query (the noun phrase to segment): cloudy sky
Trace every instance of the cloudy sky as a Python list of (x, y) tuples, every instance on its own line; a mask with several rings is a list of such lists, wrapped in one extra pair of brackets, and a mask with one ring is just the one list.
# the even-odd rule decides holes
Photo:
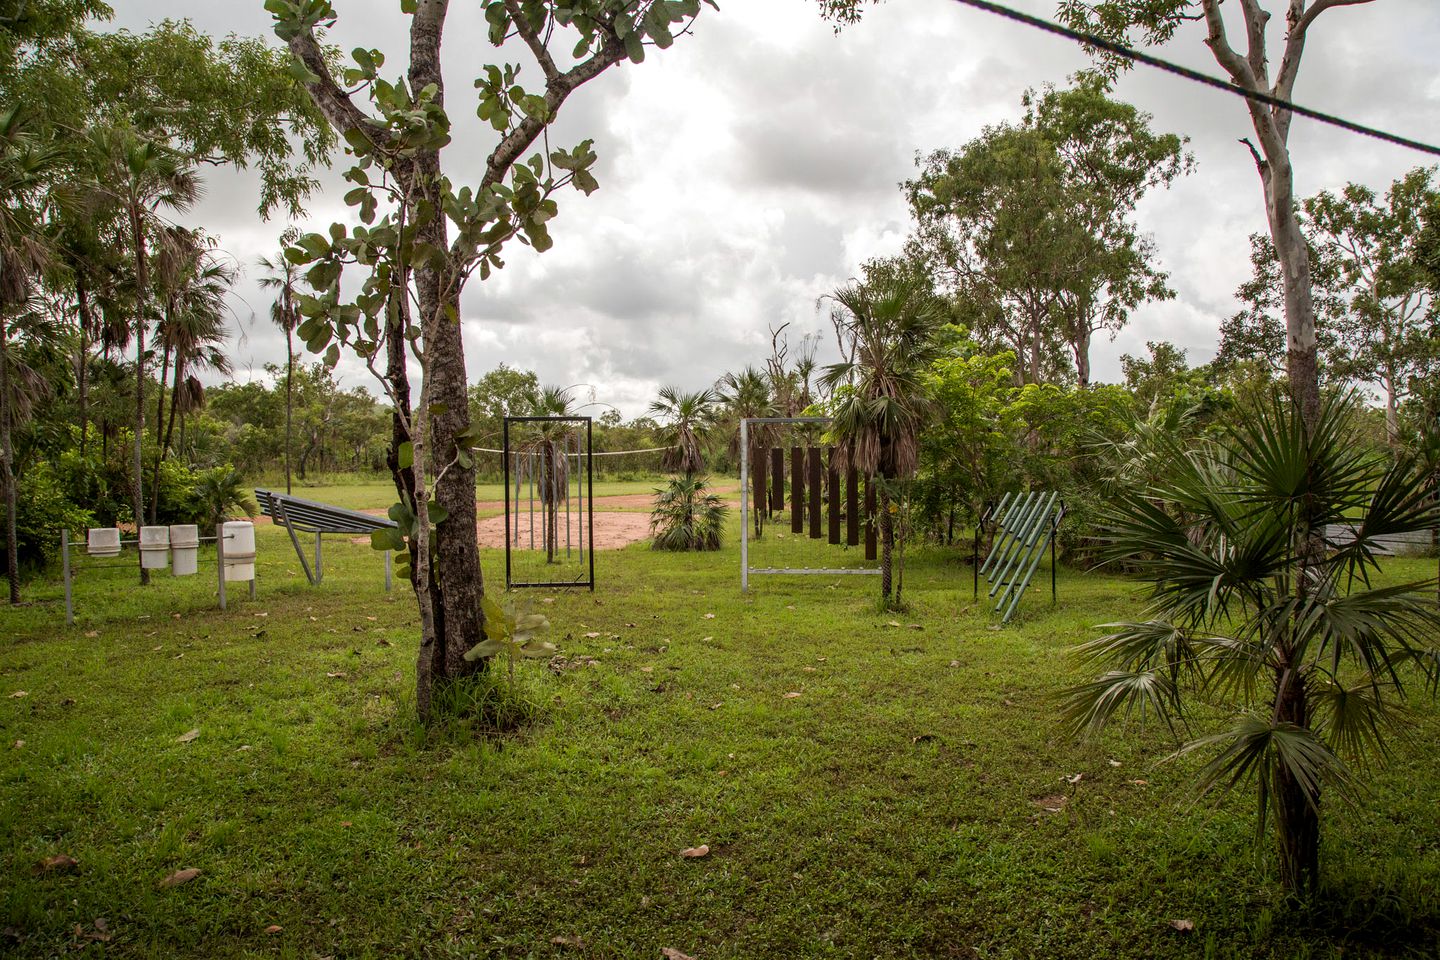
[[(486, 283), (472, 282), (463, 302), (467, 362), (473, 379), (502, 361), (538, 371), (544, 382), (593, 386), (596, 399), (638, 416), (661, 383), (695, 388), (768, 353), (770, 326), (830, 333), (815, 299), (855, 274), (863, 260), (898, 251), (911, 225), (897, 184), (913, 174), (915, 154), (961, 145), (990, 124), (1019, 118), (1022, 92), (1048, 82), (1059, 84), (1088, 61), (1071, 43), (946, 0), (890, 0), (838, 35), (816, 15), (813, 0), (720, 0), (720, 13), (707, 8), (692, 34), (637, 66), (626, 64), (582, 88), (565, 106), (552, 142), (597, 141), (599, 192), (562, 196), (553, 249), (540, 257), (515, 244), (506, 269)], [(1248, 234), (1265, 228), (1258, 176), (1239, 138), (1251, 134), (1240, 99), (1142, 67), (1123, 78), (1116, 94), (1153, 114), (1155, 129), (1186, 134), (1198, 163), (1196, 173), (1146, 200), (1138, 213), (1179, 296), (1173, 301), (1143, 307), (1114, 341), (1096, 343), (1096, 378), (1118, 380), (1120, 355), (1143, 352), (1145, 340), (1173, 340), (1197, 363), (1213, 356), (1220, 320), (1234, 310), (1233, 290), (1248, 274)], [(1433, 141), (1440, 126), (1440, 4), (1432, 0), (1377, 0), (1373, 5), (1328, 11), (1311, 30), (1296, 101), (1374, 126)], [(283, 339), (270, 327), (254, 261), (275, 248), (284, 222), (259, 220), (252, 176), (211, 171), (206, 198), (188, 219), (220, 235), (224, 249), (248, 269), (234, 300), (237, 377), (263, 376), (263, 364), (283, 361)], [(1427, 157), (1297, 118), (1290, 141), (1301, 196), (1356, 180), (1380, 189)], [(491, 140), (473, 115), (472, 80), (489, 55), (477, 0), (453, 0), (444, 56), (456, 143), (446, 150), (447, 174), (458, 183), (475, 181)], [(271, 36), (262, 0), (114, 0), (115, 26), (139, 30), (160, 19), (188, 17), (207, 33)], [(402, 70), (405, 22), (397, 0), (334, 0), (341, 17), (330, 39), (344, 48), (377, 47), (388, 54), (387, 73)], [(308, 209), (312, 229), (347, 217), (338, 175), (330, 173)], [(1189, 25), (1165, 52), (1182, 63), (1215, 73), (1199, 25)], [(1022, 11), (1053, 17), (1055, 0), (1011, 0)], [(369, 374), (345, 364), (346, 383), (365, 384)]]

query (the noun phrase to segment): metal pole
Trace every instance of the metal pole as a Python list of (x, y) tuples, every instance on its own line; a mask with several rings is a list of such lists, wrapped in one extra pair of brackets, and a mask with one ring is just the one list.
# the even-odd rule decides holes
[(225, 573), (225, 561), (224, 527), (223, 522), (216, 525), (217, 563), (218, 591), (219, 608), (223, 611), (227, 608)]
[(510, 483), (510, 474), (511, 458), (509, 444), (509, 417), (503, 419), (502, 428), (502, 457), (503, 491), (505, 518), (505, 576), (507, 589), (511, 581), (511, 545), (512, 537)]
[(322, 560), (322, 535), (318, 530), (315, 535), (315, 581), (317, 585), (321, 583), (323, 579)]
[(749, 458), (743, 454), (748, 448), (748, 419), (742, 418), (740, 425), (740, 437), (739, 448), (741, 452), (741, 500), (742, 514), (741, 537), (741, 556), (742, 572), (741, 583), (742, 593), (748, 592), (748, 576), (749, 572), (748, 553), (748, 521), (749, 499), (748, 491), (749, 479)]
[(586, 440), (587, 485), (588, 506), (587, 513), (589, 526), (590, 542), (589, 566), (590, 591), (594, 593), (595, 587), (594, 558), (594, 534), (593, 523), (594, 519), (593, 498), (593, 418), (585, 418), (587, 435)]
[(1008, 536), (1017, 506), (1021, 503), (1023, 498), (1021, 494), (1016, 493), (1011, 501), (1012, 494), (1006, 493), (999, 506), (995, 509), (994, 514), (997, 518), (996, 523), (996, 536), (991, 545), (985, 561), (980, 572), (987, 574), (994, 563)]
[(385, 592), (390, 593), (392, 589), (392, 551), (386, 550), (384, 556)]
[(528, 477), (527, 489), (528, 493), (529, 539), (529, 549), (534, 550), (535, 489), (535, 456), (533, 452), (526, 455), (526, 470)]
[(68, 527), (61, 530), (61, 545), (65, 603), (66, 622), (67, 626), (74, 624), (74, 618)]
[[(988, 595), (991, 599), (1003, 585), (1008, 590), (1018, 572), (1023, 557), (1034, 544), (1034, 529), (1045, 511), (1049, 508), (1043, 494), (1035, 494), (1027, 499), (1028, 506), (1015, 528), (1016, 532), (998, 566), (992, 570), (994, 581)], [(1006, 594), (1001, 593), (1001, 604)]]

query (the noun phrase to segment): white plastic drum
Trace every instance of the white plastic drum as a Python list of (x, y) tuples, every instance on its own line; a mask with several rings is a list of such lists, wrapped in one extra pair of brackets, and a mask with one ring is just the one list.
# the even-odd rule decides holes
[(194, 525), (171, 525), (169, 529), (169, 538), (172, 555), (172, 573), (176, 576), (196, 575), (198, 565), (197, 559), (199, 542), (198, 527)]
[(88, 529), (87, 551), (90, 556), (107, 558), (119, 556), (121, 551), (119, 528), (92, 528)]
[(225, 568), (224, 577), (227, 582), (244, 582), (253, 580), (255, 576), (256, 543), (253, 523), (246, 521), (229, 521), (223, 525)]
[(159, 570), (168, 568), (170, 563), (169, 552), (169, 526), (141, 526), (139, 546), (142, 569)]

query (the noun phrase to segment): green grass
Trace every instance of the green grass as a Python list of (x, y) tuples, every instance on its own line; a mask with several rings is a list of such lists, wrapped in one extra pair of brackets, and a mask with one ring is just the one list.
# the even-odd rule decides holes
[[(31, 585), (32, 605), (0, 615), (0, 943), (11, 957), (55, 956), (74, 946), (116, 957), (655, 957), (668, 945), (697, 958), (840, 957), (1262, 957), (1432, 955), (1440, 932), (1438, 711), (1425, 704), (1361, 810), (1326, 809), (1324, 910), (1285, 908), (1254, 845), (1250, 794), (1198, 805), (1186, 785), (1198, 759), (1159, 764), (1170, 745), (1159, 729), (1133, 727), (1078, 745), (1056, 725), (1054, 694), (1083, 675), (1065, 651), (1103, 621), (1138, 612), (1138, 588), (1122, 578), (1062, 570), (1057, 609), (1043, 582), (1003, 630), (971, 602), (969, 568), (937, 551), (910, 557), (906, 615), (876, 613), (873, 578), (761, 579), (742, 597), (733, 542), (721, 554), (666, 556), (638, 547), (599, 555), (597, 593), (526, 593), (520, 600), (550, 615), (562, 655), (597, 662), (556, 673), (537, 662), (520, 667), (522, 695), (539, 709), (534, 724), (500, 737), (456, 723), (428, 734), (413, 723), (414, 602), (408, 595), (384, 596), (379, 558), (338, 538), (327, 545), (325, 584), (307, 587), (281, 530), (260, 528), (260, 598), (233, 598), (228, 614), (213, 609), (211, 573), (136, 590), (124, 575), (85, 575), (76, 590), (79, 625), (63, 628), (56, 583)], [(192, 866), (202, 873), (181, 887), (161, 888), (162, 877)], [(1405, 561), (1388, 573), (1425, 577), (1434, 561)], [(38, 871), (42, 857), (72, 855), (74, 870)], [(706, 859), (682, 860), (680, 850), (705, 843)], [(484, 553), (487, 577), (500, 573), (500, 554)]]
[[(292, 491), (295, 496), (318, 501), (349, 509), (385, 509), (395, 501), (394, 485), (387, 479), (366, 479), (353, 482), (292, 483)], [(594, 493), (595, 497), (638, 495), (651, 495), (663, 481), (660, 477), (650, 480), (596, 480)], [(501, 501), (503, 497), (503, 485), (499, 483), (479, 483), (477, 487), (477, 500), (483, 502)], [(728, 497), (738, 498), (737, 482), (731, 479), (716, 481)], [(284, 491), (283, 477), (279, 482), (255, 482), (254, 487)]]

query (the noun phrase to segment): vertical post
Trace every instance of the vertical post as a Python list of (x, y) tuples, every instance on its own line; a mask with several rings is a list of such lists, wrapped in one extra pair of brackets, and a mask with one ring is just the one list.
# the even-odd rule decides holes
[(808, 476), (809, 487), (808, 494), (809, 530), (808, 534), (811, 539), (818, 539), (822, 537), (821, 522), (821, 503), (822, 485), (821, 451), (819, 447), (812, 446), (808, 448)]
[(775, 447), (770, 450), (771, 486), (769, 509), (770, 514), (784, 510), (784, 453), (781, 448)]
[(753, 457), (754, 465), (752, 469), (751, 482), (753, 489), (753, 510), (755, 514), (757, 537), (762, 535), (766, 515), (767, 485), (766, 469), (767, 465), (764, 450), (757, 447), (753, 452), (745, 447), (743, 455), (748, 459)]
[(68, 528), (61, 528), (61, 544), (66, 622), (67, 626), (74, 625), (74, 619), (70, 557), (69, 533)]
[(1056, 565), (1056, 536), (1058, 529), (1058, 518), (1052, 517), (1050, 536), (1050, 542), (1052, 585), (1052, 605), (1056, 604), (1058, 600)]
[(593, 503), (593, 418), (586, 417), (586, 424), (587, 498), (587, 518), (589, 526), (590, 551), (589, 556), (589, 588), (592, 594), (595, 590), (594, 554)]
[(791, 483), (791, 534), (801, 534), (804, 530), (804, 493), (805, 483), (802, 466), (802, 448), (793, 445), (790, 449)]
[(391, 592), (392, 588), (392, 551), (385, 550), (384, 557), (385, 590), (387, 594)]
[(748, 434), (749, 420), (743, 417), (740, 423), (741, 477), (740, 487), (742, 520), (741, 529), (741, 585), (742, 593), (748, 592), (748, 580), (749, 572), (748, 551), (749, 469), (749, 457), (744, 453), (748, 448)]
[(860, 517), (859, 502), (859, 481), (857, 469), (852, 465), (846, 472), (846, 501), (845, 505), (846, 521), (846, 545), (851, 546), (859, 546)]
[(317, 585), (322, 582), (323, 578), (322, 561), (322, 535), (318, 530), (315, 534), (315, 580)]
[(840, 477), (835, 460), (835, 448), (831, 447), (829, 451), (826, 489), (827, 493), (828, 543), (832, 545), (838, 545), (841, 541), (840, 508), (841, 489), (840, 484)]
[(225, 570), (225, 541), (224, 526), (223, 522), (216, 525), (217, 567), (219, 608), (223, 611), (227, 609)]
[(510, 482), (510, 461), (509, 430), (510, 422), (508, 417), (503, 419), (502, 430), (502, 465), (504, 500), (505, 528), (505, 579), (507, 590), (510, 586), (511, 580), (511, 544), (512, 536)]

